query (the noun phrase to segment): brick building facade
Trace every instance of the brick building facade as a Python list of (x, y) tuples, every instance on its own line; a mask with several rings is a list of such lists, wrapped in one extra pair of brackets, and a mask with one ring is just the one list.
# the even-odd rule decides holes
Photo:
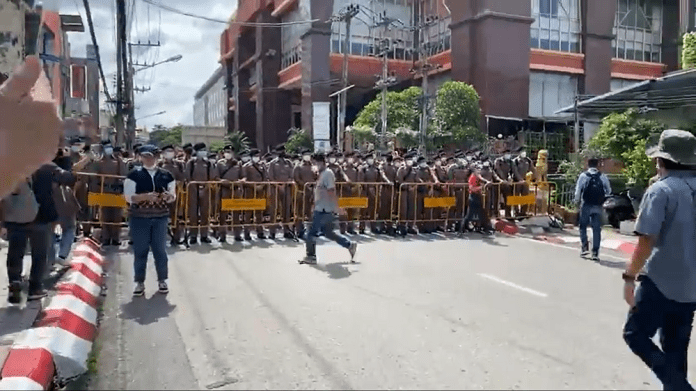
[[(286, 140), (288, 127), (297, 126), (312, 130), (312, 102), (331, 102), (330, 94), (340, 89), (340, 78), (344, 51), (349, 50), (349, 81), (357, 86), (349, 92), (347, 118), (348, 125), (365, 103), (374, 97), (375, 75), (381, 74), (382, 62), (375, 54), (375, 39), (388, 36), (398, 42), (389, 53), (389, 72), (397, 77), (399, 87), (420, 84), (420, 79), (411, 72), (420, 60), (411, 48), (418, 43), (410, 30), (396, 26), (388, 33), (368, 28), (370, 15), (386, 11), (388, 16), (400, 19), (406, 27), (415, 25), (426, 17), (438, 16), (440, 20), (427, 30), (430, 62), (441, 66), (431, 74), (433, 91), (446, 79), (471, 83), (481, 95), (481, 108), (484, 116), (514, 118), (545, 117), (574, 101), (576, 95), (598, 95), (633, 82), (652, 78), (679, 68), (679, 43), (682, 32), (694, 29), (694, 0), (238, 0), (236, 21), (270, 23), (315, 20), (311, 23), (272, 27), (232, 25), (221, 34), (221, 62), (225, 70), (229, 101), (228, 128), (245, 132), (258, 147), (264, 148)], [(332, 23), (328, 20), (351, 2), (369, 11), (360, 15), (364, 22), (354, 21), (350, 48), (342, 47), (345, 30), (342, 23)]]

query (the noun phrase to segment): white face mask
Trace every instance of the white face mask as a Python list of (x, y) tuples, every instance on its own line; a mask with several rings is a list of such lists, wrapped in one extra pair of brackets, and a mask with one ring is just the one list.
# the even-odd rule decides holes
[(503, 157), (507, 160), (510, 160), (512, 156), (511, 154), (507, 154)]
[(303, 157), (303, 161), (307, 162), (311, 161), (311, 156), (309, 155), (304, 155)]
[(348, 158), (348, 160), (347, 160), (349, 164), (351, 164), (355, 161), (354, 160), (353, 158)]
[(405, 163), (409, 166), (413, 166), (414, 163), (413, 160), (409, 160)]
[(232, 159), (233, 155), (232, 157), (232, 153), (224, 153), (224, 158), (228, 160)]
[(242, 156), (242, 161), (245, 162), (245, 163), (250, 161), (250, 157), (246, 156), (244, 156), (243, 158)]
[(346, 160), (342, 157), (341, 157), (337, 160), (341, 163), (342, 163)]
[(331, 157), (333, 158), (329, 158), (329, 163), (333, 164), (336, 163), (336, 158)]
[(520, 155), (521, 158), (523, 159), (527, 157), (527, 153), (526, 152), (522, 152)]
[(367, 162), (369, 165), (373, 165), (375, 161), (373, 160), (375, 159), (369, 158), (368, 157)]
[(207, 154), (208, 155), (206, 151), (198, 151), (197, 153), (197, 157), (202, 158), (207, 158)]
[(260, 158), (258, 157), (253, 157), (252, 160), (254, 163), (258, 163), (260, 160)]
[(71, 151), (76, 153), (80, 151), (81, 147), (77, 145), (73, 145), (72, 147), (71, 145)]
[(427, 167), (427, 163), (424, 162), (419, 164), (420, 168), (425, 168)]
[(113, 154), (113, 148), (108, 147), (104, 149), (104, 151), (105, 155), (109, 156)]
[(438, 160), (435, 161), (435, 163), (437, 166), (441, 166), (442, 165), (442, 161), (438, 159)]
[(165, 152), (164, 155), (165, 159), (170, 160), (171, 160), (175, 157), (175, 153), (173, 152)]

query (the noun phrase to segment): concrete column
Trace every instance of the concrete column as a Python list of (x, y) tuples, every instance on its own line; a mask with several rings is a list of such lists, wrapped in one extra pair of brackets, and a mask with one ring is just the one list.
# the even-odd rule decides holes
[[(257, 58), (256, 69), (259, 88), (256, 97), (256, 138), (259, 149), (265, 150), (287, 140), (287, 131), (291, 126), (291, 106), (288, 92), (278, 90), (279, 82), (278, 73), (281, 69), (282, 37), (280, 28), (267, 28), (257, 27), (256, 36), (256, 54)], [(274, 18), (268, 10), (260, 11), (256, 22), (265, 23), (281, 22), (278, 18)]]
[[(679, 47), (681, 44), (680, 17), (680, 0), (665, 0), (664, 3), (662, 23), (662, 58), (661, 62), (667, 66), (666, 72), (671, 72), (679, 69), (680, 60), (679, 55)], [(694, 14), (693, 2), (690, 9), (690, 14)]]
[(452, 14), (452, 41), (458, 43), (452, 46), (452, 79), (472, 84), (481, 97), (481, 107), (484, 115), (497, 115), (522, 118), (527, 118), (529, 111), (529, 82), (530, 26), (533, 21), (531, 17), (531, 5), (529, 1), (489, 0), (448, 0), (447, 4)]
[(254, 55), (255, 49), (255, 39), (254, 30), (242, 33), (238, 39), (237, 51), (234, 56), (234, 67), (237, 71), (234, 82), (237, 87), (237, 110), (239, 114), (235, 116), (236, 121), (235, 126), (235, 130), (243, 132), (249, 139), (252, 145), (256, 145), (256, 104), (250, 100), (252, 95), (249, 81), (251, 74), (249, 65), (243, 68), (241, 67)]
[(313, 134), (313, 111), (312, 106), (313, 102), (330, 102), (331, 87), (329, 83), (331, 79), (330, 68), (330, 45), (331, 27), (330, 23), (324, 23), (332, 16), (334, 0), (311, 0), (311, 18), (320, 20), (312, 24), (311, 28), (301, 37), (302, 43), (302, 127)]
[(611, 83), (611, 66), (614, 55), (612, 49), (613, 29), (617, 7), (617, 0), (582, 0), (582, 38), (583, 44), (585, 75), (580, 80), (580, 94), (600, 95), (610, 91)]

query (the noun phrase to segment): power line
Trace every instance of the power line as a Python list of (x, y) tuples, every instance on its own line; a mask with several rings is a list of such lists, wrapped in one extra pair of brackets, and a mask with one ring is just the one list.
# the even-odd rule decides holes
[(151, 0), (141, 0), (144, 2), (168, 11), (182, 15), (212, 22), (230, 25), (238, 25), (250, 27), (278, 27), (302, 24), (306, 24), (320, 21), (320, 19), (316, 19), (303, 21), (283, 22), (273, 23), (249, 22), (239, 22), (212, 18), (194, 14), (179, 10), (175, 8), (164, 5)]
[(91, 37), (93, 45), (95, 49), (95, 54), (97, 63), (105, 94), (108, 101), (112, 101), (112, 100), (104, 74), (98, 45), (97, 40), (94, 29), (92, 17), (90, 8), (88, 0), (83, 0), (84, 5)]

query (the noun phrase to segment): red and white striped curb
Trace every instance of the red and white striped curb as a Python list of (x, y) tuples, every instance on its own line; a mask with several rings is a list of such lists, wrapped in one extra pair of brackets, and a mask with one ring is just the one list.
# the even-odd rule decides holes
[(99, 245), (90, 240), (85, 240), (76, 247), (69, 270), (57, 286), (57, 295), (51, 299), (50, 303), (40, 314), (33, 328), (24, 331), (13, 345), (0, 373), (0, 390), (48, 390), (55, 379), (61, 384), (86, 372), (88, 357), (97, 332), (97, 307), (103, 281), (103, 257), (99, 254)]
[[(602, 239), (600, 247), (602, 248), (621, 252), (629, 255), (633, 254), (636, 247), (636, 243), (632, 241), (617, 239)], [(580, 245), (580, 237), (576, 236), (567, 235), (565, 236), (539, 236), (535, 237), (536, 240), (545, 241), (558, 244), (575, 244)]]

